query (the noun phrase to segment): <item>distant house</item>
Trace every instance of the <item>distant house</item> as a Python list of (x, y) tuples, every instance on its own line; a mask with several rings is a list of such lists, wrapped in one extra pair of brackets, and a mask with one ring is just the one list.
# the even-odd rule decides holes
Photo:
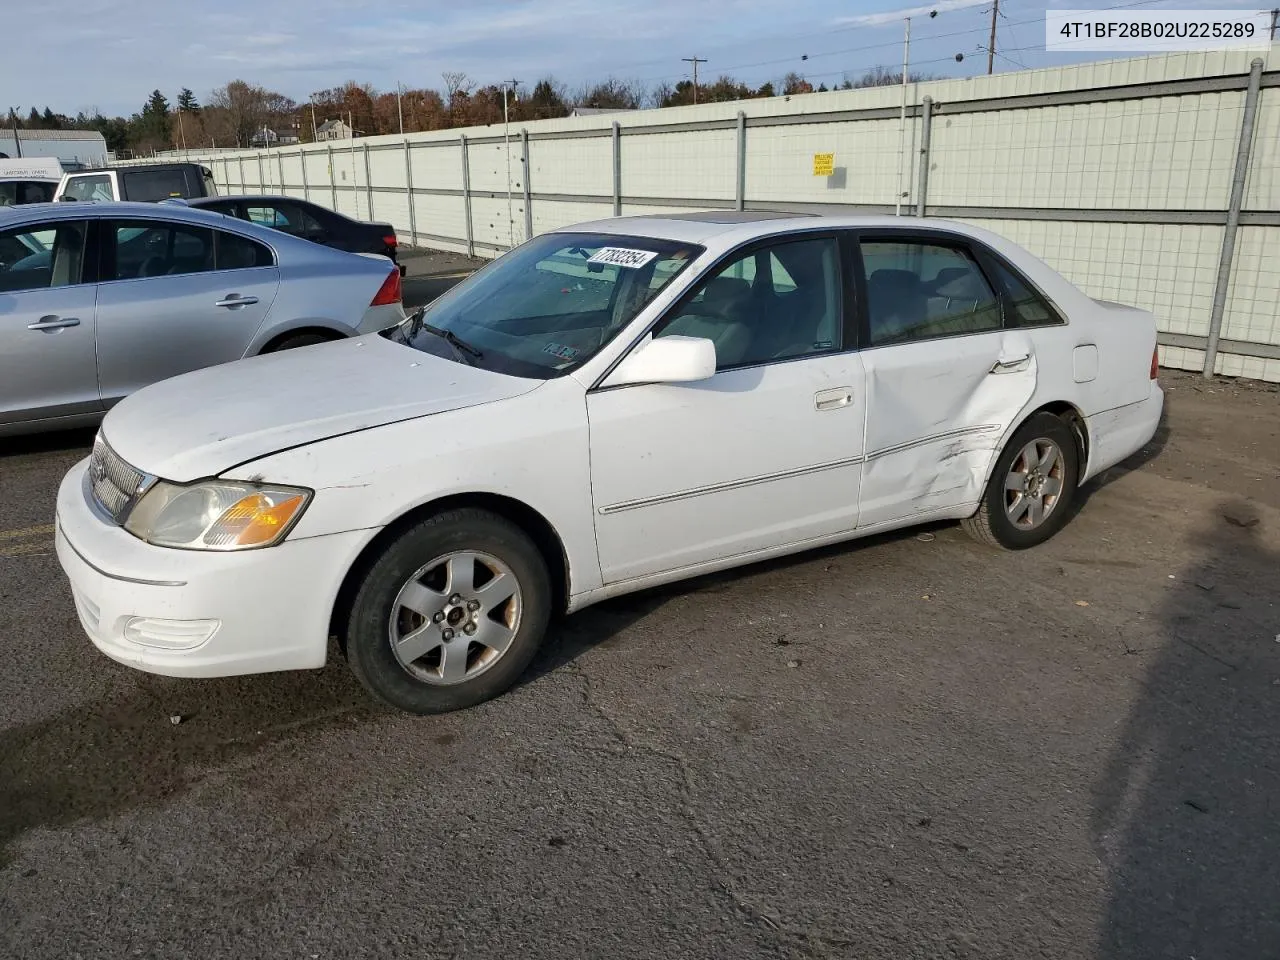
[(318, 126), (316, 133), (316, 140), (323, 141), (349, 139), (353, 134), (353, 129), (340, 119), (335, 120), (327, 120)]
[(277, 131), (265, 127), (258, 131), (250, 141), (250, 145), (254, 147), (265, 147), (295, 144), (299, 142), (298, 136), (291, 131)]

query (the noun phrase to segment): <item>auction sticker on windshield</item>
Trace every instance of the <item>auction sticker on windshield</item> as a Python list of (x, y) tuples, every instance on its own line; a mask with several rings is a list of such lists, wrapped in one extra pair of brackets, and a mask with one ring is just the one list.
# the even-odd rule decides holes
[(641, 268), (657, 256), (656, 252), (625, 248), (605, 247), (599, 250), (588, 259), (587, 263), (597, 263), (606, 264), (629, 268)]

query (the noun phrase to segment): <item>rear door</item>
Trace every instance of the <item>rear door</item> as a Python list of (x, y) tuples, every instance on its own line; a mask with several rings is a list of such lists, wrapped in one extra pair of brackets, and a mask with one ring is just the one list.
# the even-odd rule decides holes
[(861, 301), (867, 396), (866, 460), (862, 474), (860, 526), (908, 518), (977, 501), (982, 494), (986, 470), (998, 443), (1035, 393), (1039, 368), (1031, 332), (1004, 324), (997, 288), (966, 240), (952, 233), (890, 230), (859, 233)]
[(0, 379), (0, 424), (90, 414), (100, 411), (95, 362), (95, 287), (88, 255), (89, 220), (60, 220), (14, 227), (0, 232)]
[(228, 231), (157, 219), (113, 219), (104, 221), (102, 273), (98, 305), (99, 376), (103, 402), (108, 407), (140, 387), (188, 371), (240, 358), (265, 318), (278, 290), (279, 274), (271, 249), (257, 241)]

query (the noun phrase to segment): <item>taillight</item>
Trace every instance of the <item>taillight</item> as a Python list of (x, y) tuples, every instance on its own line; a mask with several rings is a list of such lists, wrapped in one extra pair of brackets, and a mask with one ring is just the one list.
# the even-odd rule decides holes
[(382, 238), (385, 246), (390, 247), (396, 247), (398, 243), (397, 236), (394, 234), (388, 234)]
[(1150, 368), (1150, 380), (1156, 380), (1158, 376), (1158, 346), (1152, 349), (1153, 351)]
[(378, 306), (389, 305), (402, 302), (402, 286), (400, 273), (398, 268), (391, 271), (383, 282), (377, 293), (371, 302), (370, 306)]

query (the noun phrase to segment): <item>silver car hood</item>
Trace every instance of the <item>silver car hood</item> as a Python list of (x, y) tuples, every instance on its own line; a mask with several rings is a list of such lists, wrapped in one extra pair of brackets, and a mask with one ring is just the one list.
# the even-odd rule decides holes
[(374, 335), (264, 355), (199, 370), (150, 385), (125, 398), (110, 410), (103, 423), (103, 437), (122, 458), (140, 470), (176, 483), (214, 476), (234, 466), (283, 450), (360, 430), (513, 397), (534, 390), (542, 381), (506, 376), (417, 351)]

